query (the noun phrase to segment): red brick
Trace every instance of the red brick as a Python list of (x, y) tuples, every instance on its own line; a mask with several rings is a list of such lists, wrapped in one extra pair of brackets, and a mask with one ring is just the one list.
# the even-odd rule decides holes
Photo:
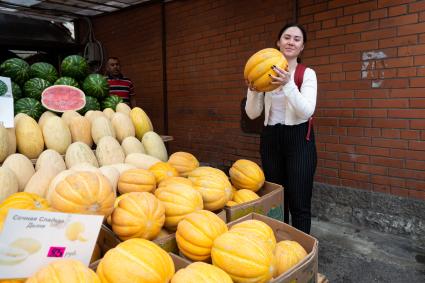
[(340, 143), (342, 144), (346, 144), (363, 145), (370, 145), (371, 143), (370, 138), (366, 137), (340, 137)]
[(358, 118), (353, 119), (347, 118), (341, 118), (339, 122), (340, 124), (340, 126), (355, 127), (370, 127), (371, 125), (371, 121), (370, 119)]
[(410, 108), (420, 108), (425, 109), (425, 99), (416, 99), (412, 98), (411, 100), (410, 98), (410, 104), (409, 102)]
[(381, 147), (393, 148), (404, 149), (408, 148), (408, 141), (392, 139), (376, 138), (372, 140), (372, 146)]
[(346, 16), (340, 17), (337, 18), (337, 24), (338, 26), (342, 26), (352, 24), (353, 20), (353, 18), (350, 14), (350, 16)]
[(411, 120), (410, 123), (410, 127), (413, 129), (421, 129), (425, 130), (425, 120)]
[[(360, 41), (360, 34), (348, 34), (346, 35), (342, 34), (336, 37), (332, 37), (327, 40), (329, 40), (329, 44), (332, 45), (346, 44), (358, 42)], [(342, 51), (344, 51), (343, 49)]]
[(425, 151), (425, 141), (417, 141), (412, 140), (408, 141), (409, 143), (409, 149), (414, 150), (416, 150)]
[(378, 0), (378, 7), (380, 8), (384, 7), (388, 7), (398, 5), (414, 2), (413, 0)]
[(408, 89), (395, 89), (390, 91), (389, 96), (389, 97), (394, 98), (401, 98), (406, 97), (410, 98), (421, 97), (425, 97), (425, 88), (412, 88)]
[(355, 169), (356, 171), (366, 173), (380, 175), (387, 175), (388, 173), (388, 168), (385, 166), (378, 166), (374, 165), (357, 163), (355, 167)]
[(365, 131), (365, 136), (374, 137), (379, 137), (383, 136), (381, 134), (381, 129), (379, 128), (366, 128), (364, 129)]
[(417, 71), (415, 67), (409, 67), (407, 68), (398, 68), (397, 71), (397, 76), (400, 77), (413, 77), (417, 75)]
[(409, 101), (406, 99), (376, 99), (372, 100), (372, 107), (375, 108), (408, 108), (409, 106)]
[(383, 48), (394, 47), (410, 45), (414, 45), (418, 43), (417, 40), (417, 36), (415, 35), (412, 35), (408, 36), (402, 36), (386, 39), (380, 40), (379, 43), (379, 48)]
[(377, 30), (365, 31), (361, 33), (361, 40), (364, 41), (375, 39), (376, 40), (377, 39), (390, 38), (390, 40), (394, 38), (397, 34), (397, 29), (394, 27), (390, 27), (392, 28), (381, 29)]
[(420, 55), (425, 54), (425, 44), (417, 44), (419, 45), (411, 46), (399, 47), (398, 50), (398, 55), (401, 56)]
[(364, 12), (368, 12), (377, 8), (376, 1), (370, 1), (363, 3), (344, 7), (344, 15), (356, 14), (359, 13)]
[(408, 179), (413, 179), (425, 181), (425, 174), (423, 174), (423, 171), (413, 170), (398, 168), (389, 168), (389, 175), (395, 177), (403, 178)]
[(410, 194), (410, 193), (415, 191), (416, 190), (420, 190), (424, 192), (425, 192), (425, 181), (421, 181), (406, 179), (406, 185), (409, 189), (409, 196)]
[(326, 20), (322, 22), (322, 24), (321, 28), (325, 29), (330, 28), (332, 28), (336, 26), (336, 20), (334, 19), (328, 19), (330, 20)]
[(372, 21), (361, 23), (359, 23), (351, 25), (345, 27), (345, 34), (352, 33), (362, 32), (374, 30), (379, 28), (379, 22), (378, 20), (374, 20)]
[(377, 19), (384, 18), (388, 16), (388, 9), (386, 8), (382, 8), (384, 9), (380, 9), (371, 11), (371, 19)]
[(357, 14), (353, 16), (353, 23), (356, 23), (365, 22), (369, 20), (370, 20), (370, 12), (367, 12), (363, 13)]
[(360, 100), (341, 100), (339, 103), (339, 107), (344, 108), (369, 108), (370, 106), (370, 100), (366, 100), (362, 99)]
[(316, 37), (319, 38), (334, 37), (344, 33), (344, 27), (337, 27), (328, 29), (324, 30), (321, 30), (316, 32)]
[(337, 8), (351, 5), (360, 3), (359, 2), (359, 0), (332, 0), (328, 1), (328, 8), (332, 9), (333, 8)]
[(382, 129), (382, 136), (383, 138), (400, 139), (400, 130), (398, 129)]
[(367, 174), (358, 172), (348, 171), (341, 170), (340, 174), (340, 178), (345, 179), (361, 181), (365, 181), (369, 180), (369, 176), (371, 175)]
[(325, 20), (332, 19), (339, 17), (343, 15), (343, 9), (338, 9), (340, 8), (336, 9), (327, 10), (323, 12), (316, 13), (314, 16), (314, 21), (321, 21)]
[(371, 156), (379, 156), (386, 157), (390, 156), (390, 149), (388, 148), (376, 147), (364, 146), (358, 145), (360, 146), (356, 146), (355, 151), (356, 149), (356, 153), (361, 154), (367, 154)]
[(389, 7), (389, 17), (396, 16), (402, 15), (407, 13), (407, 5), (399, 5), (401, 6), (397, 6)]
[(399, 187), (405, 187), (405, 180), (400, 178), (389, 177), (389, 176), (372, 175), (371, 178), (371, 182), (375, 184), (388, 185)]
[(379, 27), (382, 28), (390, 27), (395, 26), (400, 26), (409, 24), (413, 24), (418, 22), (418, 15), (416, 14), (408, 14), (410, 15), (406, 15), (395, 17), (394, 17), (383, 19), (380, 20)]
[(378, 118), (382, 118), (387, 117), (387, 110), (383, 109), (358, 109), (354, 111), (354, 117), (360, 117), (365, 118), (363, 117)]
[(406, 167), (407, 169), (411, 169), (416, 170), (423, 171), (425, 167), (425, 161), (411, 160), (406, 160)]

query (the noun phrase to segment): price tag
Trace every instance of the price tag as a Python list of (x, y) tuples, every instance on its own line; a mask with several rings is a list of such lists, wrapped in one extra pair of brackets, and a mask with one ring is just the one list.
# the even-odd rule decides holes
[(52, 261), (59, 259), (65, 259), (70, 258), (78, 260), (88, 266), (101, 226), (104, 216), (60, 213), (56, 212), (22, 210), (10, 209), (0, 236), (0, 279), (23, 278), (27, 278)]
[(9, 77), (4, 77), (0, 76), (0, 124), (1, 124), (6, 128), (13, 128), (14, 126), (14, 110), (13, 97), (12, 92), (11, 81)]

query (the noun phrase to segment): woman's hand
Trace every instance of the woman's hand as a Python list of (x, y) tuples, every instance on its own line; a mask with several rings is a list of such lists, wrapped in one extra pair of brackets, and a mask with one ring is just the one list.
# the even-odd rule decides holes
[(283, 86), (287, 84), (285, 83), (288, 83), (290, 79), (290, 74), (289, 72), (278, 67), (273, 65), (271, 68), (276, 72), (276, 76), (269, 74), (269, 75), (272, 80), (271, 84), (277, 85), (281, 85)]
[(247, 80), (245, 80), (245, 83), (251, 91), (253, 91), (258, 92), (258, 91), (255, 87), (252, 82), (250, 82)]

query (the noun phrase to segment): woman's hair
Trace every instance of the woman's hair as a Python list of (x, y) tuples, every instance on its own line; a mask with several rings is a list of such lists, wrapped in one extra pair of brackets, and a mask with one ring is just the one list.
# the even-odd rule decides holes
[(307, 41), (307, 35), (305, 29), (300, 25), (296, 23), (288, 23), (281, 29), (278, 35), (278, 41), (279, 41), (281, 37), (285, 30), (286, 30), (291, 27), (296, 27), (300, 29), (302, 33), (303, 37), (303, 43), (306, 43)]

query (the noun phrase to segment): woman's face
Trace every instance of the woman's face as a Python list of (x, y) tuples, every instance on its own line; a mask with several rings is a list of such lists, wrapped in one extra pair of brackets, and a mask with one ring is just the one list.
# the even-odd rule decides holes
[(279, 41), (277, 41), (277, 45), (285, 57), (286, 59), (290, 59), (297, 58), (303, 49), (304, 47), (304, 41), (302, 31), (297, 27), (290, 27), (285, 30), (281, 36)]

